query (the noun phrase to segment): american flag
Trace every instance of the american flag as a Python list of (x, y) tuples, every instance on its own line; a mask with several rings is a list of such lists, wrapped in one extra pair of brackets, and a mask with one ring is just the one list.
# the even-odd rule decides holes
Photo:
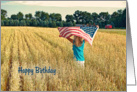
[(74, 35), (77, 36), (84, 38), (84, 39), (90, 43), (91, 46), (92, 44), (92, 43), (96, 33), (97, 33), (98, 28), (93, 26), (91, 27), (58, 27), (58, 28), (60, 35), (61, 36), (67, 38), (68, 38)]

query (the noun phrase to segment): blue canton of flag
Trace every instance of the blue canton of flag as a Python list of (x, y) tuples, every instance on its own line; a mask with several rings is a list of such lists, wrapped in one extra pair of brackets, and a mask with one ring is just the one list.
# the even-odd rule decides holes
[(83, 31), (91, 36), (91, 38), (94, 38), (94, 36), (98, 28), (96, 27), (81, 27), (79, 28), (83, 30)]

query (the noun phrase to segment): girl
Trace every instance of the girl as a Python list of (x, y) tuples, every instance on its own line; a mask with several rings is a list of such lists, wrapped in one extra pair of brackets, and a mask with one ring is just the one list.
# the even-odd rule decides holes
[(83, 38), (76, 36), (74, 36), (74, 40), (70, 38), (66, 38), (73, 44), (73, 48), (72, 48), (74, 56), (73, 55), (73, 59), (75, 59), (78, 64), (79, 65), (84, 67), (85, 60), (84, 57), (84, 48), (85, 40)]
[[(86, 40), (80, 37), (76, 36), (74, 36), (74, 40), (70, 38), (66, 38), (73, 44), (73, 49), (72, 47), (73, 52), (74, 56), (73, 54), (73, 59), (75, 59), (77, 61), (78, 65), (85, 67), (84, 66), (85, 61), (84, 56), (84, 46), (85, 42), (88, 42)], [(96, 25), (97, 28), (100, 28), (98, 27), (100, 26)], [(61, 36), (60, 35), (60, 37), (61, 37)]]

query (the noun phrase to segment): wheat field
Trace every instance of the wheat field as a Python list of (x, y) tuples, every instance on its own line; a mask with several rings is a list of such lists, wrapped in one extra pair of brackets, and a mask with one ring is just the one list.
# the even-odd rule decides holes
[[(92, 47), (89, 43), (85, 43), (84, 51), (85, 63), (85, 67), (83, 68), (77, 66), (73, 60), (73, 56), (72, 45), (67, 39), (59, 37), (59, 33), (57, 28), (53, 28), (31, 27), (1, 27), (1, 90), (4, 91), (126, 91), (126, 35), (115, 33), (104, 32), (100, 29), (97, 33), (94, 39)], [(46, 73), (35, 73), (32, 75), (22, 73), (18, 73), (18, 67), (21, 66), (24, 68), (30, 68), (35, 69), (36, 65), (42, 68), (46, 66), (50, 66), (51, 68), (56, 69), (56, 74)], [(108, 31), (110, 30), (105, 30)]]

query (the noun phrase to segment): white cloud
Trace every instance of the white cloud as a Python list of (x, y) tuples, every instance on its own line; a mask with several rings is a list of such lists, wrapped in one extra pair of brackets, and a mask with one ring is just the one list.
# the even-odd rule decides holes
[(126, 7), (126, 1), (9, 1), (11, 2), (2, 3), (2, 5), (20, 5), (18, 4), (26, 5), (30, 5), (37, 6), (35, 5), (40, 6), (50, 6), (65, 7), (75, 7), (79, 6), (88, 7), (114, 7), (121, 8)]

